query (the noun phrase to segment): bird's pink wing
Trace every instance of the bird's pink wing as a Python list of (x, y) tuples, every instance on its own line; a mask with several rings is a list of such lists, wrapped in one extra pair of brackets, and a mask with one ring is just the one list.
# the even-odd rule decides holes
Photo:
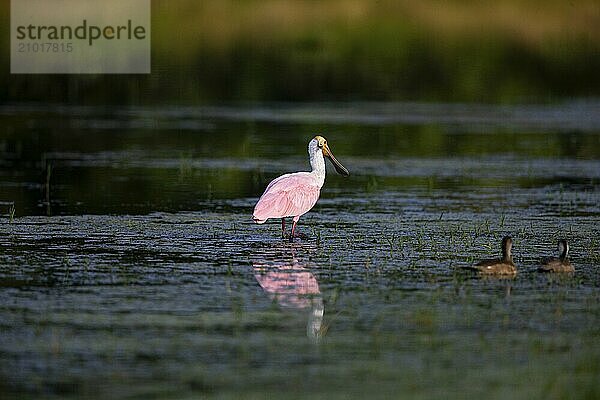
[(258, 222), (263, 222), (269, 218), (279, 218), (302, 215), (310, 210), (318, 200), (320, 192), (320, 187), (313, 177), (308, 173), (295, 173), (282, 176), (271, 182), (259, 200), (255, 207), (253, 215), (254, 219)]

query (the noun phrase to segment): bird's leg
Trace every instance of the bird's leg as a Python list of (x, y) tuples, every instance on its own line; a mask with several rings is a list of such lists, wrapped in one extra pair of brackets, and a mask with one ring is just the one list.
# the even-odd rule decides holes
[(293, 242), (294, 237), (295, 233), (295, 229), (297, 222), (297, 221), (294, 217), (291, 233), (290, 238), (290, 242)]
[(293, 239), (295, 235), (295, 228), (297, 223), (299, 219), (299, 217), (294, 217), (293, 219), (293, 223), (290, 238), (290, 242), (293, 242)]
[(282, 238), (285, 238), (285, 218), (282, 218)]

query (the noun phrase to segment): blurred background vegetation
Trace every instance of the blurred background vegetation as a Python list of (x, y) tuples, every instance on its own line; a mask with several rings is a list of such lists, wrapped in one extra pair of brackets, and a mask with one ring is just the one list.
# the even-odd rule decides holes
[(492, 2), (462, 0), (380, 1), (358, 0), (302, 1), (292, 0), (152, 0), (152, 74), (139, 76), (81, 75), (11, 75), (9, 61), (9, 1), (0, 4), (0, 101), (47, 101), (80, 104), (151, 104), (167, 102), (173, 104), (202, 104), (220, 102), (381, 100), (515, 103), (551, 102), (566, 98), (597, 98), (600, 94), (600, 2), (596, 0), (507, 0)]

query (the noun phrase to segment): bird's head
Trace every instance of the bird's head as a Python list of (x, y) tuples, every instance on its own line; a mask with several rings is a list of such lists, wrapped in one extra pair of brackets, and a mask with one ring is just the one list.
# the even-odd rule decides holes
[(345, 176), (349, 176), (349, 172), (334, 156), (329, 147), (325, 138), (321, 136), (317, 135), (312, 139), (311, 143), (315, 143), (318, 149), (322, 151), (323, 156), (329, 159), (332, 163), (336, 171), (341, 175)]

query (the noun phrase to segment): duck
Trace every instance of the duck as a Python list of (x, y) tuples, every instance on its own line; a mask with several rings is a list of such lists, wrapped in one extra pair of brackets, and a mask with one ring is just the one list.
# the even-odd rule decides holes
[(542, 259), (541, 264), (542, 264), (538, 269), (539, 272), (570, 273), (574, 272), (574, 268), (568, 259), (569, 247), (567, 240), (561, 238), (558, 242), (558, 247), (559, 257), (547, 257)]
[(476, 264), (466, 269), (478, 271), (480, 274), (493, 275), (516, 275), (517, 270), (512, 258), (511, 252), (512, 246), (512, 238), (509, 236), (505, 236), (502, 241), (502, 257), (500, 258), (483, 260)]

